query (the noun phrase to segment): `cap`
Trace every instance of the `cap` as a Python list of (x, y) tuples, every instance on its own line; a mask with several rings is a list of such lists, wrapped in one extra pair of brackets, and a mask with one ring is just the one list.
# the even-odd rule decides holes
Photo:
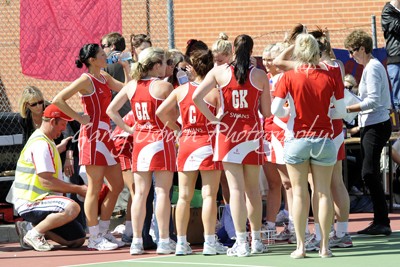
[(71, 121), (73, 120), (72, 118), (68, 116), (59, 109), (56, 105), (52, 104), (50, 104), (50, 105), (46, 107), (43, 113), (43, 117), (50, 118), (60, 118), (67, 121)]

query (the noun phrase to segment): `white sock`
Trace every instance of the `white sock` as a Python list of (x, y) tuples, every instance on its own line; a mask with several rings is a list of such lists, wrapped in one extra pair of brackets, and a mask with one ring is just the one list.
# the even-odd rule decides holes
[(252, 240), (261, 240), (261, 231), (251, 231)]
[(125, 223), (125, 227), (124, 234), (128, 236), (132, 236), (133, 235), (132, 222), (130, 221), (126, 221)]
[(31, 233), (31, 235), (36, 236), (41, 236), (44, 234), (39, 233), (36, 228), (31, 228), (33, 229), (29, 230)]
[(109, 229), (110, 224), (110, 220), (105, 221), (101, 220), (99, 220), (99, 232), (102, 234), (108, 233), (107, 232)]
[(246, 243), (247, 241), (247, 233), (245, 232), (236, 232), (236, 238), (238, 239), (236, 239), (238, 243)]
[(187, 242), (187, 237), (186, 235), (182, 236), (179, 236), (178, 234), (177, 239), (177, 243), (184, 244), (188, 243)]
[(88, 227), (89, 233), (91, 237), (97, 237), (99, 234), (99, 225), (94, 225), (96, 226), (92, 226)]
[(168, 238), (160, 238), (159, 241), (161, 243), (169, 243), (170, 241), (170, 239)]
[(204, 235), (205, 242), (206, 242), (210, 244), (214, 244), (216, 241), (215, 235)]
[(319, 223), (315, 223), (315, 238), (318, 242), (319, 241), (321, 240), (321, 231)]
[(348, 222), (337, 222), (336, 225), (336, 236), (340, 238), (344, 236), (348, 231)]
[(132, 243), (135, 244), (143, 244), (143, 240), (144, 239), (140, 238), (133, 237), (132, 239)]

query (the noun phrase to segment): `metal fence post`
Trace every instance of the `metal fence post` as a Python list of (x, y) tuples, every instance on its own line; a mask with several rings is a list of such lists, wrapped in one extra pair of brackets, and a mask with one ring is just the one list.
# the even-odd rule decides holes
[(175, 48), (174, 31), (174, 4), (173, 0), (168, 0), (167, 3), (167, 11), (168, 29), (168, 47), (169, 49), (173, 49)]
[(377, 47), (377, 39), (376, 22), (376, 17), (375, 15), (371, 15), (371, 28), (373, 44), (373, 48), (376, 49)]

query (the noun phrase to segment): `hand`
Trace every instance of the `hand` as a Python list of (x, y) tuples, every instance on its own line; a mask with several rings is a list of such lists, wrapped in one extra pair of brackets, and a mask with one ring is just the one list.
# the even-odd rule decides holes
[(90, 121), (90, 116), (86, 114), (82, 114), (84, 115), (81, 115), (81, 117), (79, 121), (82, 125), (85, 125), (89, 123)]
[(86, 196), (87, 190), (87, 186), (85, 185), (80, 185), (78, 191), (77, 193), (76, 191), (76, 193), (84, 198)]
[(187, 65), (186, 68), (186, 72), (188, 76), (189, 81), (194, 81), (197, 75), (196, 71), (194, 69), (191, 65)]
[(251, 56), (250, 59), (251, 65), (254, 65), (252, 66), (257, 67), (257, 59), (255, 57)]
[(70, 136), (66, 138), (61, 141), (60, 144), (57, 145), (57, 146), (59, 153), (61, 153), (65, 151), (68, 143), (72, 138), (72, 136)]
[(64, 174), (69, 177), (71, 177), (74, 173), (74, 158), (66, 158), (64, 166)]
[(286, 191), (287, 190), (291, 188), (292, 188), (292, 186), (289, 178), (288, 177), (284, 177), (282, 178), (281, 176), (281, 180), (283, 187), (284, 187)]

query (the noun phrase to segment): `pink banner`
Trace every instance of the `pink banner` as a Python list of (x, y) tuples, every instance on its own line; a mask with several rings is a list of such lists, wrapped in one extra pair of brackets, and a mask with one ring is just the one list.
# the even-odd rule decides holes
[(109, 0), (105, 1), (91, 0), (25, 0), (20, 2), (20, 58), (23, 74), (29, 76), (40, 79), (62, 81), (71, 81), (77, 78), (85, 69), (78, 69), (75, 65), (75, 59), (78, 57), (80, 48), (86, 43), (99, 43), (102, 36), (107, 33), (116, 31), (122, 33), (122, 25), (121, 0)]

